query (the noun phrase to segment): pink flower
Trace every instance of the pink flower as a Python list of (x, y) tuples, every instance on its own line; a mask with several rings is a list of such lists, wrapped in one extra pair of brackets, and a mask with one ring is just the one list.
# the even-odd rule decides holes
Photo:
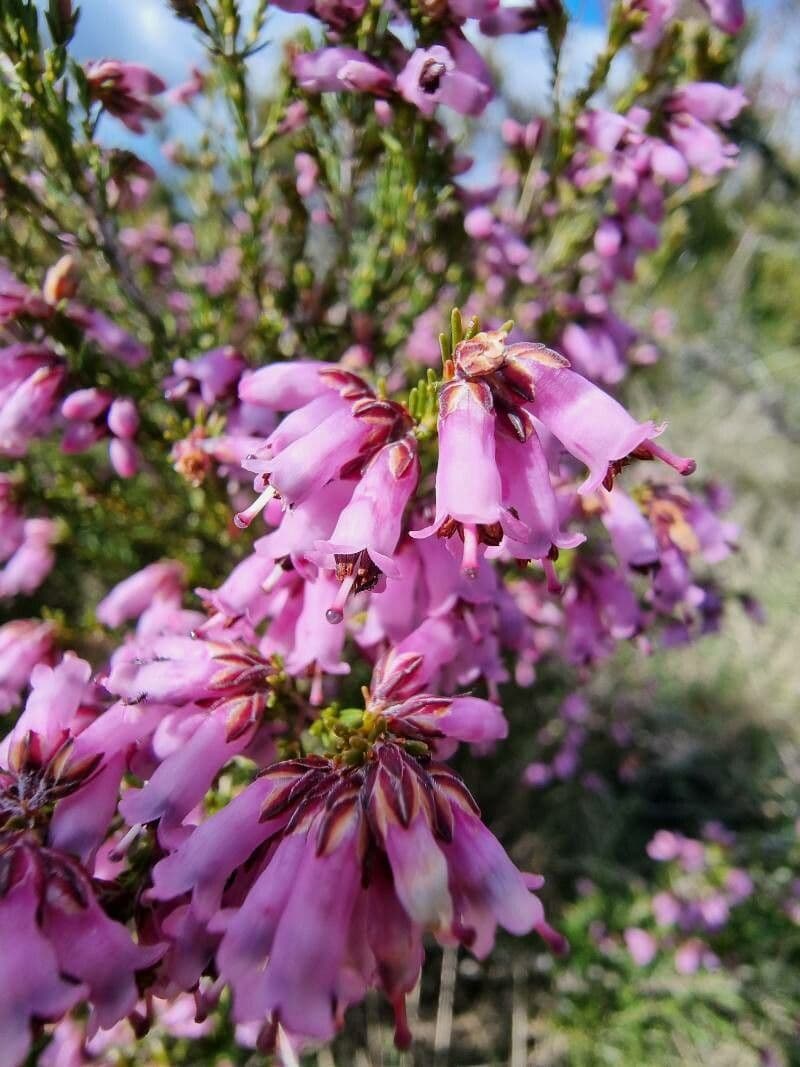
[(315, 15), (334, 29), (341, 31), (346, 29), (351, 23), (360, 19), (363, 15), (367, 5), (367, 0), (313, 0), (311, 6)]
[(0, 941), (4, 948), (0, 956), (0, 1064), (4, 1067), (16, 1067), (25, 1060), (31, 1041), (31, 1024), (40, 1019), (56, 1020), (79, 1002), (83, 993), (82, 988), (65, 980), (61, 975), (55, 951), (41, 931), (38, 918), (39, 894), (35, 869), (20, 858), (18, 878), (0, 898)]
[(675, 955), (675, 968), (680, 975), (688, 975), (695, 974), (699, 969), (712, 970), (719, 969), (720, 963), (718, 958), (703, 941), (697, 938), (691, 938), (683, 943), (678, 949)]
[(522, 539), (508, 532), (502, 543), (503, 548), (519, 559), (544, 559), (555, 556), (559, 548), (573, 548), (585, 541), (585, 535), (562, 532), (557, 499), (552, 485), (548, 463), (536, 431), (532, 430), (527, 440), (522, 442), (501, 432), (496, 437), (497, 462), (501, 475), (503, 490), (503, 504), (514, 512), (528, 532)]
[(7, 712), (16, 704), (23, 689), (28, 685), (33, 669), (40, 663), (45, 663), (51, 654), (53, 643), (53, 624), (33, 619), (17, 619), (0, 626), (0, 713)]
[(127, 743), (124, 732), (100, 730), (101, 744), (93, 737), (93, 711), (84, 705), (92, 699), (88, 664), (69, 653), (55, 669), (38, 665), (31, 675), (31, 694), (21, 717), (0, 748), (0, 942), (0, 968), (29, 957), (15, 979), (3, 977), (0, 988), (0, 1062), (14, 1066), (27, 1047), (29, 1019), (58, 1016), (82, 999), (91, 1001), (90, 1026), (109, 1027), (132, 1010), (138, 998), (135, 973), (149, 967), (163, 954), (163, 946), (136, 947), (124, 926), (109, 919), (98, 902), (90, 875), (64, 845), (65, 837), (82, 844), (88, 857), (97, 849), (113, 816), (124, 761), (113, 746)]
[(449, 49), (441, 45), (435, 45), (427, 49), (416, 49), (397, 78), (396, 87), (401, 96), (427, 116), (432, 116), (440, 103), (466, 115), (478, 115), (483, 111), (492, 94), (491, 88), (479, 74), (464, 67), (460, 69), (456, 59)]
[(23, 317), (29, 317), (35, 319), (45, 319), (51, 317), (53, 309), (50, 304), (39, 294), (17, 279), (13, 274), (0, 264), (0, 322), (4, 323)]
[(653, 859), (662, 862), (676, 860), (680, 856), (685, 839), (683, 835), (659, 829), (647, 846), (647, 853)]
[(336, 479), (331, 481), (296, 507), (283, 512), (278, 529), (256, 541), (256, 552), (269, 557), (274, 561), (289, 560), (296, 571), (306, 578), (313, 579), (316, 573), (316, 566), (311, 562), (317, 543), (329, 539), (339, 519), (352, 497), (356, 481)]
[(299, 87), (309, 92), (356, 91), (384, 95), (392, 88), (392, 78), (389, 73), (363, 53), (348, 47), (332, 47), (309, 53), (300, 53), (293, 59), (292, 68)]
[(316, 188), (319, 169), (318, 165), (313, 157), (307, 153), (302, 152), (295, 155), (295, 168), (297, 175), (296, 186), (299, 197), (308, 198)]
[(742, 0), (700, 0), (707, 9), (714, 24), (728, 34), (738, 34), (743, 28), (745, 24), (745, 12)]
[(166, 84), (150, 70), (139, 64), (122, 62), (115, 60), (100, 60), (86, 64), (85, 72), (91, 98), (98, 101), (112, 114), (120, 118), (130, 131), (137, 133), (144, 133), (144, 119), (160, 119), (160, 111), (152, 104), (151, 97), (166, 90)]
[(404, 1009), (405, 994), (414, 986), (422, 960), (422, 933), (427, 928), (448, 945), (462, 940), (481, 958), (489, 952), (498, 923), (518, 935), (536, 929), (551, 941), (554, 936), (544, 921), (541, 905), (493, 836), (482, 825), (464, 785), (447, 768), (415, 759), (389, 737), (376, 743), (365, 765), (352, 768), (315, 755), (275, 765), (227, 808), (213, 818), (155, 868), (155, 896), (163, 898), (193, 889), (195, 905), (206, 914), (220, 902), (226, 905), (225, 884), (236, 886), (246, 857), (269, 835), (273, 842), (235, 905), (210, 923), (223, 934), (217, 954), (219, 973), (232, 986), (235, 1021), (263, 1025), (262, 1041), (267, 1044), (278, 1020), (293, 1036), (323, 1040), (334, 1036), (346, 1007), (375, 985), (383, 989), (396, 1011), (396, 1042), (404, 1048), (410, 1040)]
[(725, 140), (719, 132), (690, 114), (684, 112), (673, 117), (669, 124), (669, 134), (672, 141), (691, 167), (708, 176), (714, 176), (734, 165), (734, 160), (738, 153), (738, 147)]
[(287, 658), (287, 668), (294, 676), (308, 672), (313, 679), (311, 702), (319, 706), (323, 701), (322, 681), (323, 674), (341, 675), (350, 673), (350, 665), (342, 658), (345, 635), (344, 628), (329, 625), (326, 616), (339, 593), (340, 587), (335, 575), (320, 571), (316, 579), (304, 583), (302, 608), (295, 628), (292, 654)]
[(123, 925), (111, 920), (99, 906), (88, 874), (64, 852), (34, 845), (21, 837), (1, 832), (3, 851), (0, 857), (3, 891), (0, 895), (0, 935), (4, 948), (0, 969), (11, 967), (15, 972), (4, 974), (0, 989), (0, 1063), (14, 1067), (24, 1058), (30, 1040), (29, 1025), (34, 1018), (56, 1019), (85, 998), (91, 1005), (90, 1027), (110, 1027), (132, 1011), (139, 996), (134, 974), (148, 968), (163, 955), (164, 946), (136, 946)]
[(246, 365), (244, 358), (236, 349), (230, 346), (225, 346), (207, 352), (193, 360), (179, 359), (173, 363), (174, 376), (167, 380), (167, 396), (172, 400), (183, 398), (193, 388), (199, 389), (200, 397), (203, 403), (209, 407), (231, 392), (239, 380)]
[(23, 541), (0, 571), (0, 598), (32, 593), (40, 586), (52, 569), (55, 559), (52, 547), (57, 535), (57, 524), (51, 520), (40, 518), (26, 520), (23, 527)]
[(131, 366), (138, 366), (148, 357), (148, 349), (96, 309), (89, 309), (72, 300), (66, 309), (67, 316), (80, 327), (88, 338), (107, 354)]
[(167, 95), (167, 99), (173, 104), (179, 105), (188, 103), (204, 91), (205, 83), (205, 77), (202, 71), (197, 68), (192, 68), (190, 77), (184, 82), (170, 89)]
[(624, 931), (624, 939), (629, 952), (635, 964), (640, 967), (646, 967), (652, 962), (658, 951), (658, 944), (652, 934), (640, 928), (632, 927)]
[(10, 765), (14, 751), (21, 747), (22, 753), (32, 750), (39, 765), (47, 764), (63, 746), (66, 738), (77, 736), (88, 723), (78, 714), (89, 692), (88, 687), (91, 671), (89, 664), (68, 651), (56, 667), (40, 664), (33, 668), (30, 678), (31, 690), (22, 714), (9, 734), (0, 743), (0, 764)]
[(599, 490), (602, 506), (601, 518), (610, 535), (615, 554), (620, 562), (636, 569), (652, 567), (658, 562), (659, 554), (655, 533), (640, 509), (634, 502), (619, 486), (615, 486), (611, 492)]
[(114, 471), (122, 478), (133, 478), (139, 469), (139, 453), (132, 441), (118, 437), (113, 437), (109, 443), (109, 458)]
[(163, 599), (170, 600), (180, 597), (183, 586), (184, 570), (182, 564), (169, 560), (149, 565), (115, 586), (98, 605), (96, 613), (99, 620), (107, 626), (116, 628), (129, 620), (138, 618), (147, 607), (155, 600)]
[(408, 428), (408, 416), (404, 409), (392, 402), (375, 397), (359, 377), (344, 371), (324, 372), (323, 377), (335, 386), (289, 415), (256, 453), (244, 461), (243, 466), (257, 475), (253, 486), (260, 495), (252, 505), (235, 516), (235, 523), (245, 529), (277, 493), (285, 506), (296, 507), (334, 478), (361, 467), (385, 442)]
[[(484, 382), (453, 381), (443, 388), (440, 395), (438, 432), (439, 450), (436, 478), (436, 513), (433, 524), (412, 534), (416, 537), (424, 537), (444, 529), (447, 536), (457, 525), (463, 530), (464, 548), (463, 568), (468, 572), (476, 572), (478, 563), (479, 527), (498, 528), (502, 517), (502, 485), (495, 457), (494, 408), (491, 391)], [(496, 544), (501, 536), (490, 533)]]
[(665, 105), (668, 111), (674, 113), (686, 113), (703, 122), (713, 122), (726, 125), (734, 120), (748, 103), (744, 91), (738, 86), (729, 87), (713, 82), (695, 82), (680, 87), (671, 94)]
[(349, 502), (342, 511), (329, 540), (318, 540), (315, 547), (324, 562), (332, 555), (337, 577), (342, 583), (339, 593), (326, 614), (329, 622), (342, 622), (344, 603), (348, 595), (374, 586), (381, 573), (396, 577), (399, 571), (393, 559), (401, 533), (405, 509), (416, 488), (419, 476), (419, 462), (414, 438), (406, 435), (402, 440), (385, 445), (370, 462), (357, 485)]
[(81, 389), (69, 394), (62, 403), (61, 408), (62, 415), (69, 420), (84, 421), (92, 421), (104, 413), (112, 401), (112, 395), (106, 391), (91, 386), (91, 388)]
[(666, 892), (659, 892), (653, 898), (651, 904), (652, 910), (656, 921), (659, 926), (669, 927), (675, 925), (680, 920), (683, 909), (681, 903), (673, 894)]
[(535, 392), (534, 399), (528, 408), (562, 444), (574, 456), (589, 468), (589, 474), (578, 490), (584, 495), (613, 477), (614, 466), (633, 454), (642, 458), (658, 458), (685, 475), (694, 472), (695, 462), (666, 452), (652, 440), (664, 430), (652, 422), (637, 423), (617, 401), (585, 379), (564, 367), (550, 367), (536, 362), (531, 368)]
[(130, 398), (118, 397), (112, 403), (109, 409), (107, 417), (108, 427), (116, 437), (124, 439), (134, 438), (139, 425), (139, 417), (135, 403)]
[(31, 439), (44, 433), (50, 428), (58, 397), (65, 375), (65, 369), (59, 365), (39, 366), (29, 376), (0, 391), (0, 453), (16, 457), (24, 455)]
[(486, 36), (495, 37), (507, 34), (524, 34), (545, 26), (552, 17), (563, 15), (563, 10), (560, 0), (534, 0), (534, 2), (518, 6), (506, 6), (492, 5), (497, 9), (480, 16), (480, 31)]

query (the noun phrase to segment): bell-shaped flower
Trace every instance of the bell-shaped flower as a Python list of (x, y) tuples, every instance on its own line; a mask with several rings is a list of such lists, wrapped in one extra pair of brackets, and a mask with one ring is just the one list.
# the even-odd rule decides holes
[(53, 649), (54, 628), (52, 623), (35, 619), (15, 619), (0, 626), (0, 714), (7, 712), (16, 704), (22, 691), (26, 687), (37, 664), (47, 661)]
[(530, 367), (535, 393), (527, 409), (559, 440), (566, 450), (588, 467), (589, 474), (578, 490), (582, 494), (589, 493), (613, 477), (614, 465), (632, 456), (660, 459), (684, 475), (692, 473), (696, 467), (694, 461), (667, 452), (653, 441), (665, 428), (650, 421), (637, 423), (619, 403), (586, 379), (565, 367), (552, 367), (534, 362)]
[(317, 541), (315, 548), (321, 563), (326, 566), (332, 564), (342, 585), (326, 614), (329, 622), (342, 622), (344, 602), (349, 594), (374, 587), (382, 574), (397, 578), (399, 572), (394, 556), (402, 530), (405, 509), (417, 486), (420, 474), (415, 439), (408, 435), (400, 440), (384, 445), (367, 466), (348, 503), (341, 512), (329, 539)]
[(552, 944), (558, 940), (544, 921), (541, 904), (527, 886), (542, 884), (519, 873), (480, 820), (474, 802), (461, 781), (448, 768), (410, 754), (422, 737), (393, 738), (390, 733), (361, 748), (363, 763), (354, 766), (325, 757), (310, 756), (276, 764), (155, 867), (153, 895), (163, 900), (192, 891), (192, 907), (205, 914), (222, 904), (208, 928), (223, 935), (215, 958), (220, 977), (233, 988), (233, 1019), (261, 1027), (261, 1045), (272, 1043), (278, 1023), (297, 1039), (328, 1040), (340, 1028), (345, 1010), (373, 985), (384, 990), (396, 1013), (396, 1043), (405, 1048), (410, 1040), (403, 1000), (416, 981), (423, 957), (422, 935), (428, 929), (444, 944), (464, 943), (481, 956), (489, 952), (497, 923), (520, 935), (536, 928)]
[(440, 103), (464, 115), (480, 115), (485, 108), (492, 94), (491, 87), (474, 72), (458, 64), (457, 59), (450, 50), (442, 45), (434, 45), (426, 49), (416, 49), (397, 78), (396, 87), (403, 98), (415, 106), (426, 116), (432, 116)]
[(119, 117), (130, 131), (140, 134), (144, 132), (143, 120), (160, 119), (160, 111), (153, 104), (151, 98), (167, 89), (165, 83), (149, 69), (139, 64), (107, 59), (88, 63), (84, 69), (90, 98), (100, 102), (109, 113)]
[(244, 374), (239, 382), (239, 396), (242, 400), (277, 411), (293, 411), (304, 406), (331, 389), (331, 385), (324, 377), (324, 370), (337, 370), (336, 365), (312, 360), (294, 360), (284, 363), (275, 363)]
[(477, 574), (480, 542), (498, 544), (502, 536), (501, 521), (516, 526), (512, 517), (503, 512), (501, 480), (495, 457), (495, 427), (494, 406), (490, 388), (485, 383), (459, 380), (446, 384), (440, 393), (438, 430), (439, 450), (436, 477), (436, 513), (432, 524), (420, 530), (412, 531), (412, 537), (424, 538), (436, 533), (447, 537), (458, 529), (462, 533), (464, 544), (462, 567), (467, 574)]
[(519, 539), (507, 533), (501, 546), (518, 559), (552, 559), (559, 548), (571, 549), (585, 541), (585, 535), (562, 532), (558, 505), (546, 457), (535, 429), (531, 428), (530, 434), (524, 443), (499, 431), (496, 437), (497, 462), (501, 475), (504, 505), (515, 513), (527, 530), (527, 536)]
[(184, 569), (182, 564), (176, 561), (166, 560), (145, 567), (116, 585), (97, 606), (96, 613), (99, 620), (107, 626), (115, 628), (130, 620), (138, 618), (155, 600), (175, 600), (180, 598), (184, 583)]
[(339, 584), (335, 575), (321, 570), (315, 580), (304, 582), (302, 609), (297, 620), (294, 636), (294, 647), (286, 662), (287, 669), (295, 676), (307, 671), (313, 678), (311, 702), (320, 705), (323, 698), (322, 682), (323, 674), (343, 675), (350, 673), (350, 667), (343, 657), (345, 633), (344, 628), (330, 625), (326, 618), (326, 613), (334, 602), (339, 590)]
[(308, 92), (364, 92), (380, 95), (386, 94), (392, 87), (392, 76), (386, 70), (363, 53), (353, 48), (338, 46), (296, 55), (292, 63), (292, 70), (299, 87)]

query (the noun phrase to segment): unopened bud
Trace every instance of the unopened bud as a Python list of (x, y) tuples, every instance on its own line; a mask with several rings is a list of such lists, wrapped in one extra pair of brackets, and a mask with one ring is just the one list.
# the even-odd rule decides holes
[(72, 255), (65, 255), (58, 260), (46, 273), (43, 285), (43, 295), (48, 304), (55, 307), (61, 300), (71, 298), (76, 294), (78, 286), (77, 268)]

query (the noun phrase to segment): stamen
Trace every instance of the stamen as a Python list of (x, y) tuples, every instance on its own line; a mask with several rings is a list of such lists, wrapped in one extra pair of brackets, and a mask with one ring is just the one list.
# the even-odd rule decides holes
[(395, 1021), (394, 1042), (396, 1049), (403, 1051), (411, 1047), (412, 1039), (412, 1034), (408, 1024), (405, 999), (405, 995), (401, 994), (394, 998), (391, 1003), (394, 1014)]
[(109, 853), (109, 859), (113, 862), (118, 862), (124, 858), (128, 848), (139, 836), (143, 828), (141, 824), (137, 824), (131, 827)]
[(280, 563), (276, 563), (273, 569), (267, 577), (261, 584), (261, 588), (264, 593), (271, 593), (282, 577), (285, 575), (286, 571)]
[(547, 588), (549, 592), (558, 595), (563, 591), (563, 587), (557, 576), (554, 565), (552, 560), (547, 557), (543, 557), (540, 561), (545, 573), (547, 581)]
[(471, 609), (464, 607), (462, 611), (462, 617), (469, 634), (474, 643), (479, 644), (482, 638), (481, 632), (473, 613)]
[(205, 621), (191, 631), (190, 636), (193, 640), (201, 637), (210, 630), (219, 625), (224, 625), (226, 620), (226, 615), (220, 611), (216, 611)]
[(260, 514), (270, 501), (275, 495), (275, 491), (273, 487), (267, 486), (249, 507), (234, 516), (234, 522), (237, 527), (241, 529), (247, 529), (259, 513)]
[(310, 703), (315, 707), (321, 707), (324, 701), (323, 678), (321, 668), (315, 665), (310, 695)]
[(696, 468), (696, 461), (692, 458), (680, 456), (665, 449), (653, 441), (646, 441), (642, 447), (642, 451), (648, 454), (654, 459), (658, 459), (674, 469), (683, 476), (688, 476), (695, 472)]
[(300, 1067), (298, 1058), (289, 1036), (282, 1026), (278, 1023), (277, 1030), (276, 1050), (282, 1067)]
[(466, 577), (473, 578), (477, 577), (479, 562), (479, 542), (476, 524), (463, 524), (464, 546), (461, 570)]
[(326, 618), (328, 622), (335, 625), (342, 623), (344, 616), (344, 609), (347, 598), (358, 576), (358, 570), (354, 567), (351, 573), (342, 581), (333, 603), (330, 608), (326, 611)]
[(535, 930), (545, 942), (552, 953), (557, 956), (565, 956), (569, 951), (569, 944), (566, 938), (543, 920), (535, 926)]

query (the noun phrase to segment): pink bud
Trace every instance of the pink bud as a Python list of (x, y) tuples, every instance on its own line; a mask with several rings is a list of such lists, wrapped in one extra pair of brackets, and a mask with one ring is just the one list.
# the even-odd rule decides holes
[(61, 406), (61, 413), (67, 419), (79, 421), (90, 421), (95, 419), (107, 409), (111, 401), (111, 397), (108, 392), (97, 388), (92, 387), (75, 391), (66, 397)]
[(134, 437), (139, 425), (139, 418), (135, 403), (131, 399), (122, 397), (114, 400), (108, 412), (107, 420), (109, 428), (116, 437), (127, 439)]
[(109, 457), (112, 465), (117, 474), (123, 478), (133, 477), (137, 472), (139, 464), (139, 455), (135, 445), (129, 440), (116, 437), (109, 442)]

